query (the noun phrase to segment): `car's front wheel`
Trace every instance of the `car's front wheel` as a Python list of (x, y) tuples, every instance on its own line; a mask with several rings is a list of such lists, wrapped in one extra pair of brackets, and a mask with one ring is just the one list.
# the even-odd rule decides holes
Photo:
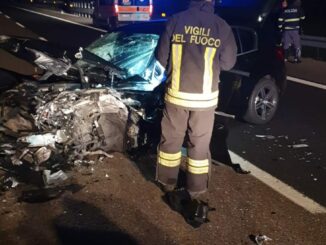
[(257, 124), (264, 124), (270, 121), (274, 116), (278, 107), (279, 101), (279, 90), (274, 80), (269, 75), (263, 78), (256, 84), (249, 97), (247, 110), (244, 115), (244, 120), (250, 123)]

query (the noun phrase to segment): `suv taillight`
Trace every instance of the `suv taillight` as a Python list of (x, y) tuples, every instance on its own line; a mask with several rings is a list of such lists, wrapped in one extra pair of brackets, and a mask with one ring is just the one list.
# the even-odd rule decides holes
[(279, 47), (276, 47), (276, 58), (281, 61), (284, 61), (284, 51), (282, 47), (281, 46), (277, 46)]
[(150, 7), (149, 10), (151, 16), (153, 12), (153, 6), (154, 5), (150, 4)]
[(115, 14), (118, 14), (119, 12), (119, 8), (118, 4), (115, 4), (114, 6)]

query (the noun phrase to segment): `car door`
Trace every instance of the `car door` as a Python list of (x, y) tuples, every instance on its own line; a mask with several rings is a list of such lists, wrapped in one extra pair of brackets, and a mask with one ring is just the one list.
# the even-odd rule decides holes
[(251, 74), (253, 68), (257, 61), (257, 52), (258, 48), (257, 35), (253, 29), (240, 26), (233, 26), (232, 28), (237, 45), (238, 49), (237, 57), (237, 61), (233, 69), (229, 71), (225, 71), (221, 73), (219, 87), (220, 91), (219, 100), (218, 110), (226, 112), (231, 112), (231, 105), (236, 106), (241, 104), (242, 95), (241, 94), (244, 84)]
[(253, 29), (245, 27), (239, 27), (236, 27), (237, 34), (239, 42), (239, 46), (237, 66), (235, 68), (236, 70), (241, 71), (242, 74), (250, 75), (255, 64), (256, 64), (257, 60), (258, 43), (258, 39), (257, 34)]

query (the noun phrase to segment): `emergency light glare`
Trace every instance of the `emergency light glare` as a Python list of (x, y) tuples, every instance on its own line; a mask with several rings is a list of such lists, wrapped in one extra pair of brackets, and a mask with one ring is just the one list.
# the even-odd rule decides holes
[(161, 13), (161, 17), (166, 17), (166, 13)]
[(119, 7), (116, 3), (115, 5), (115, 13), (118, 14), (119, 12)]

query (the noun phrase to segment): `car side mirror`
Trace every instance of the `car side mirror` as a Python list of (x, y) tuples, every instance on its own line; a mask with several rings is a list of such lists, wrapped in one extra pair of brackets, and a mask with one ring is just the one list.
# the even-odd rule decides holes
[(83, 58), (83, 53), (82, 55), (83, 49), (84, 48), (80, 47), (78, 52), (75, 54), (75, 58), (79, 60)]

